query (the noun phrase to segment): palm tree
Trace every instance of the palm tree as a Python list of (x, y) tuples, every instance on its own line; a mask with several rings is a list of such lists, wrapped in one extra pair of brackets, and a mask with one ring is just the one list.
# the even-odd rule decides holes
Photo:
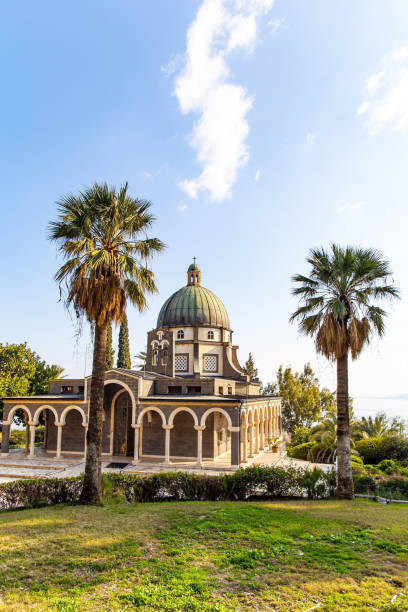
[[(312, 441), (316, 442), (316, 447), (311, 449), (309, 459), (318, 462), (325, 462), (332, 463), (337, 454), (337, 416), (336, 411), (330, 410), (327, 411), (323, 420), (312, 428)], [(366, 437), (366, 433), (362, 431), (361, 424), (353, 418), (352, 411), (349, 406), (350, 440), (351, 454), (359, 454), (354, 451), (355, 442), (363, 437)]]
[(373, 418), (372, 416), (366, 417), (362, 417), (361, 422), (361, 429), (370, 437), (383, 436), (387, 434), (394, 434), (403, 435), (405, 428), (405, 423), (400, 417), (394, 417), (390, 422), (385, 412), (378, 412)]
[(140, 351), (136, 356), (135, 354), (136, 360), (137, 358), (139, 362), (137, 365), (138, 369), (141, 370), (145, 370), (147, 361), (147, 352), (145, 351)]
[(94, 344), (85, 471), (81, 502), (87, 504), (100, 504), (102, 500), (100, 458), (101, 454), (105, 364), (107, 333), (108, 326), (113, 322), (118, 323), (122, 320), (127, 299), (141, 311), (146, 307), (146, 294), (157, 292), (153, 273), (147, 266), (147, 260), (165, 247), (159, 239), (145, 237), (154, 220), (150, 211), (151, 205), (149, 201), (132, 198), (128, 193), (128, 183), (124, 184), (119, 190), (106, 184), (95, 184), (77, 195), (69, 194), (57, 202), (59, 212), (58, 219), (49, 224), (49, 238), (57, 242), (59, 250), (66, 261), (57, 272), (55, 277), (68, 306), (73, 306), (78, 316), (85, 316), (94, 328)]
[(353, 497), (353, 484), (350, 457), (350, 429), (348, 403), (348, 355), (356, 359), (375, 333), (382, 337), (384, 333), (384, 319), (387, 313), (374, 302), (378, 300), (399, 298), (399, 291), (388, 281), (391, 271), (388, 263), (379, 252), (373, 249), (354, 248), (349, 246), (344, 248), (333, 244), (329, 250), (322, 249), (312, 249), (307, 260), (311, 267), (310, 276), (296, 275), (291, 279), (298, 285), (292, 290), (293, 295), (300, 297), (302, 305), (291, 315), (290, 322), (298, 320), (300, 332), (314, 337), (316, 350), (328, 358), (337, 362), (337, 445), (338, 469), (338, 497), (349, 499)]

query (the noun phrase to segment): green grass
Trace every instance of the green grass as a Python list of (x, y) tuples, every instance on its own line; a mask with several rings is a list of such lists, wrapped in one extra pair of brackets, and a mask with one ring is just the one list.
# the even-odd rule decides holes
[(59, 506), (0, 514), (0, 611), (44, 610), (64, 612), (146, 610), (169, 611), (210, 611), (250, 610), (305, 611), (319, 604), (318, 611), (351, 611), (368, 610), (388, 612), (408, 610), (408, 510), (406, 506), (382, 505), (360, 500), (351, 502), (329, 501), (280, 501), (268, 503), (201, 502), (124, 505), (114, 501), (101, 508)]

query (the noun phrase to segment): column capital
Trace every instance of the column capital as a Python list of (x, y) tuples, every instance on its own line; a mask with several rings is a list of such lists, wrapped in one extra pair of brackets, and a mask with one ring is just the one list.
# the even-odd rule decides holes
[(31, 421), (28, 421), (28, 426), (33, 427), (37, 426), (35, 425), (37, 424)]
[(64, 426), (64, 423), (60, 422), (56, 422), (54, 423), (56, 427), (60, 427)]
[(131, 426), (134, 429), (139, 429), (141, 428), (141, 424), (136, 424), (132, 423)]
[(228, 428), (230, 432), (239, 432), (241, 428), (238, 426), (233, 426)]
[(205, 430), (206, 427), (205, 426), (195, 425), (194, 424), (194, 429), (197, 431), (201, 431)]
[(8, 421), (4, 420), (3, 422), (2, 420), (2, 424), (3, 426), (7, 426), (11, 425), (11, 421)]
[(173, 429), (174, 425), (163, 424), (162, 427), (165, 430), (169, 430)]

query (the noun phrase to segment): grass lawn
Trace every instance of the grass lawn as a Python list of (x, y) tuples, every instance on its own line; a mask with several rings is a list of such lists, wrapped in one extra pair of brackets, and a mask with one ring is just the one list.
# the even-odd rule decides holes
[(303, 611), (313, 608), (319, 611), (371, 610), (392, 611), (408, 610), (408, 507), (404, 505), (382, 505), (360, 500), (351, 502), (329, 501), (279, 501), (268, 503), (198, 502), (124, 505), (112, 502), (101, 508), (61, 506), (10, 512), (0, 512), (0, 611), (47, 610), (63, 612), (145, 610), (179, 611), (188, 610), (258, 610)]

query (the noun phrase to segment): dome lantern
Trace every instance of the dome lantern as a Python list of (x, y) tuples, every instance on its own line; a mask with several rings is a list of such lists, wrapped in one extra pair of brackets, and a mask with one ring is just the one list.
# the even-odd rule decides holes
[(189, 266), (187, 273), (187, 284), (190, 285), (201, 285), (201, 271), (200, 267), (196, 264), (196, 257), (193, 257), (193, 261), (194, 263)]

